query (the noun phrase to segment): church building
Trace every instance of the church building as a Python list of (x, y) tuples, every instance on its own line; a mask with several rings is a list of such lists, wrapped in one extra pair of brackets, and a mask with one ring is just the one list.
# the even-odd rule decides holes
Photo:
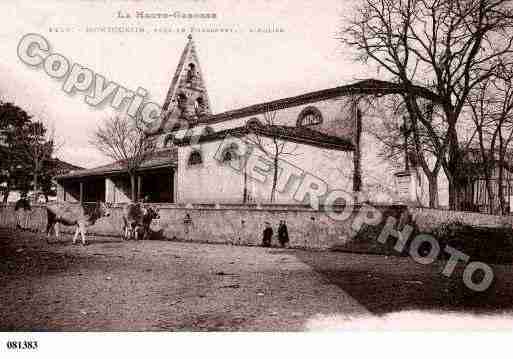
[[(358, 188), (357, 173), (361, 167), (360, 156), (354, 156), (360, 145), (358, 126), (359, 111), (353, 100), (353, 93), (375, 93), (380, 81), (367, 80), (352, 84), (270, 101), (216, 114), (212, 113), (208, 89), (201, 70), (199, 58), (193, 39), (190, 34), (163, 104), (161, 120), (148, 130), (148, 135), (153, 136), (158, 143), (158, 151), (139, 167), (137, 185), (138, 198), (155, 203), (204, 203), (216, 204), (265, 203), (296, 204), (306, 202), (311, 195), (325, 196), (329, 191), (340, 191), (352, 195)], [(60, 201), (87, 202), (102, 200), (115, 203), (129, 202), (130, 179), (119, 162), (91, 169), (75, 171), (57, 178), (59, 185), (58, 197)]]

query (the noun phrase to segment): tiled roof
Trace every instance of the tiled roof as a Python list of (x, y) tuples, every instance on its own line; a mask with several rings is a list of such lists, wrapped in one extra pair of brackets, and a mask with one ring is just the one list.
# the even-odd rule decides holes
[[(390, 82), (373, 79), (367, 79), (355, 83), (308, 93), (296, 96), (253, 105), (212, 115), (201, 117), (196, 124), (201, 125), (221, 122), (254, 115), (268, 111), (274, 111), (286, 108), (320, 101), (343, 96), (348, 96), (356, 94), (367, 94), (382, 95), (400, 93), (404, 92), (404, 88), (401, 85)], [(440, 102), (438, 95), (423, 88), (412, 85), (417, 91), (419, 96), (429, 99), (434, 102)], [(176, 123), (172, 123), (170, 118), (170, 123), (166, 123), (167, 119), (148, 132), (153, 133), (165, 130), (172, 130)]]
[[(140, 169), (145, 170), (171, 166), (172, 168), (177, 166), (177, 148), (172, 149), (167, 149), (156, 152), (148, 159), (141, 164)], [(70, 172), (64, 175), (58, 176), (56, 178), (57, 180), (61, 179), (82, 178), (82, 177), (97, 176), (124, 172), (125, 170), (121, 162), (120, 161), (101, 166), (95, 168), (75, 171)]]
[(58, 175), (63, 175), (73, 171), (83, 170), (84, 168), (72, 164), (61, 160), (57, 158), (53, 158), (51, 161), (53, 162), (54, 168), (54, 172)]
[[(354, 151), (354, 146), (350, 140), (345, 138), (329, 135), (304, 127), (296, 127), (276, 125), (259, 125), (249, 127), (245, 126), (223, 130), (203, 135), (193, 141), (198, 143), (214, 141), (225, 138), (227, 136), (241, 137), (252, 133), (271, 138), (276, 138), (287, 141), (305, 144), (317, 147), (345, 151)], [(191, 144), (191, 137), (184, 137), (185, 138), (173, 140), (175, 145), (182, 146), (186, 146)]]

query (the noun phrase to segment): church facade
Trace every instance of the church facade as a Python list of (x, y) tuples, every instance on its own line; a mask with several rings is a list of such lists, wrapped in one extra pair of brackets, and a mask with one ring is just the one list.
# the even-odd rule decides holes
[[(138, 198), (153, 202), (178, 203), (303, 203), (313, 196), (323, 199), (331, 192), (338, 191), (351, 195), (358, 189), (355, 185), (355, 175), (361, 164), (355, 154), (361, 145), (357, 133), (358, 109), (352, 100), (351, 93), (356, 88), (363, 92), (374, 85), (373, 80), (307, 93), (301, 95), (258, 104), (213, 115), (194, 40), (189, 36), (166, 97), (160, 121), (146, 131), (158, 141), (158, 151), (140, 166), (137, 184)], [(60, 201), (83, 202), (102, 200), (116, 203), (129, 202), (129, 180), (121, 165), (115, 163), (87, 170), (77, 171), (58, 177), (59, 188), (58, 197)], [(384, 177), (383, 169), (376, 169), (376, 177)], [(369, 154), (375, 158), (373, 151), (361, 151)], [(389, 172), (387, 182), (393, 180)]]

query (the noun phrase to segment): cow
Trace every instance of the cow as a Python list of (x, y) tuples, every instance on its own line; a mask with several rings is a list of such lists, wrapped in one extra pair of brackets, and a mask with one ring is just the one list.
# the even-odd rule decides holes
[(59, 237), (59, 223), (68, 226), (76, 226), (76, 230), (73, 239), (73, 244), (76, 244), (79, 232), (81, 235), (82, 243), (85, 247), (87, 243), (85, 235), (86, 235), (86, 228), (94, 224), (100, 218), (110, 216), (110, 205), (103, 202), (98, 202), (93, 206), (85, 206), (80, 204), (62, 203), (51, 204), (46, 206), (48, 222), (47, 221), (46, 233), (49, 239), (51, 229), (54, 228), (57, 240)]
[(148, 237), (152, 220), (160, 218), (158, 210), (150, 206), (143, 206), (139, 203), (129, 203), (123, 207), (123, 239), (126, 240), (133, 238), (137, 240), (141, 231), (143, 240)]
[(141, 228), (143, 232), (142, 240), (144, 240), (148, 238), (150, 233), (150, 226), (154, 218), (155, 219), (160, 219), (159, 209), (154, 208), (149, 206), (146, 206), (143, 215), (142, 220), (142, 224)]

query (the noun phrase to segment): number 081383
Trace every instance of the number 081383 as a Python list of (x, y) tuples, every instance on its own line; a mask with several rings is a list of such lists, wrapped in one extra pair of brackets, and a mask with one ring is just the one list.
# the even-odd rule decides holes
[(38, 342), (36, 341), (7, 341), (6, 345), (8, 350), (34, 350), (38, 349)]

